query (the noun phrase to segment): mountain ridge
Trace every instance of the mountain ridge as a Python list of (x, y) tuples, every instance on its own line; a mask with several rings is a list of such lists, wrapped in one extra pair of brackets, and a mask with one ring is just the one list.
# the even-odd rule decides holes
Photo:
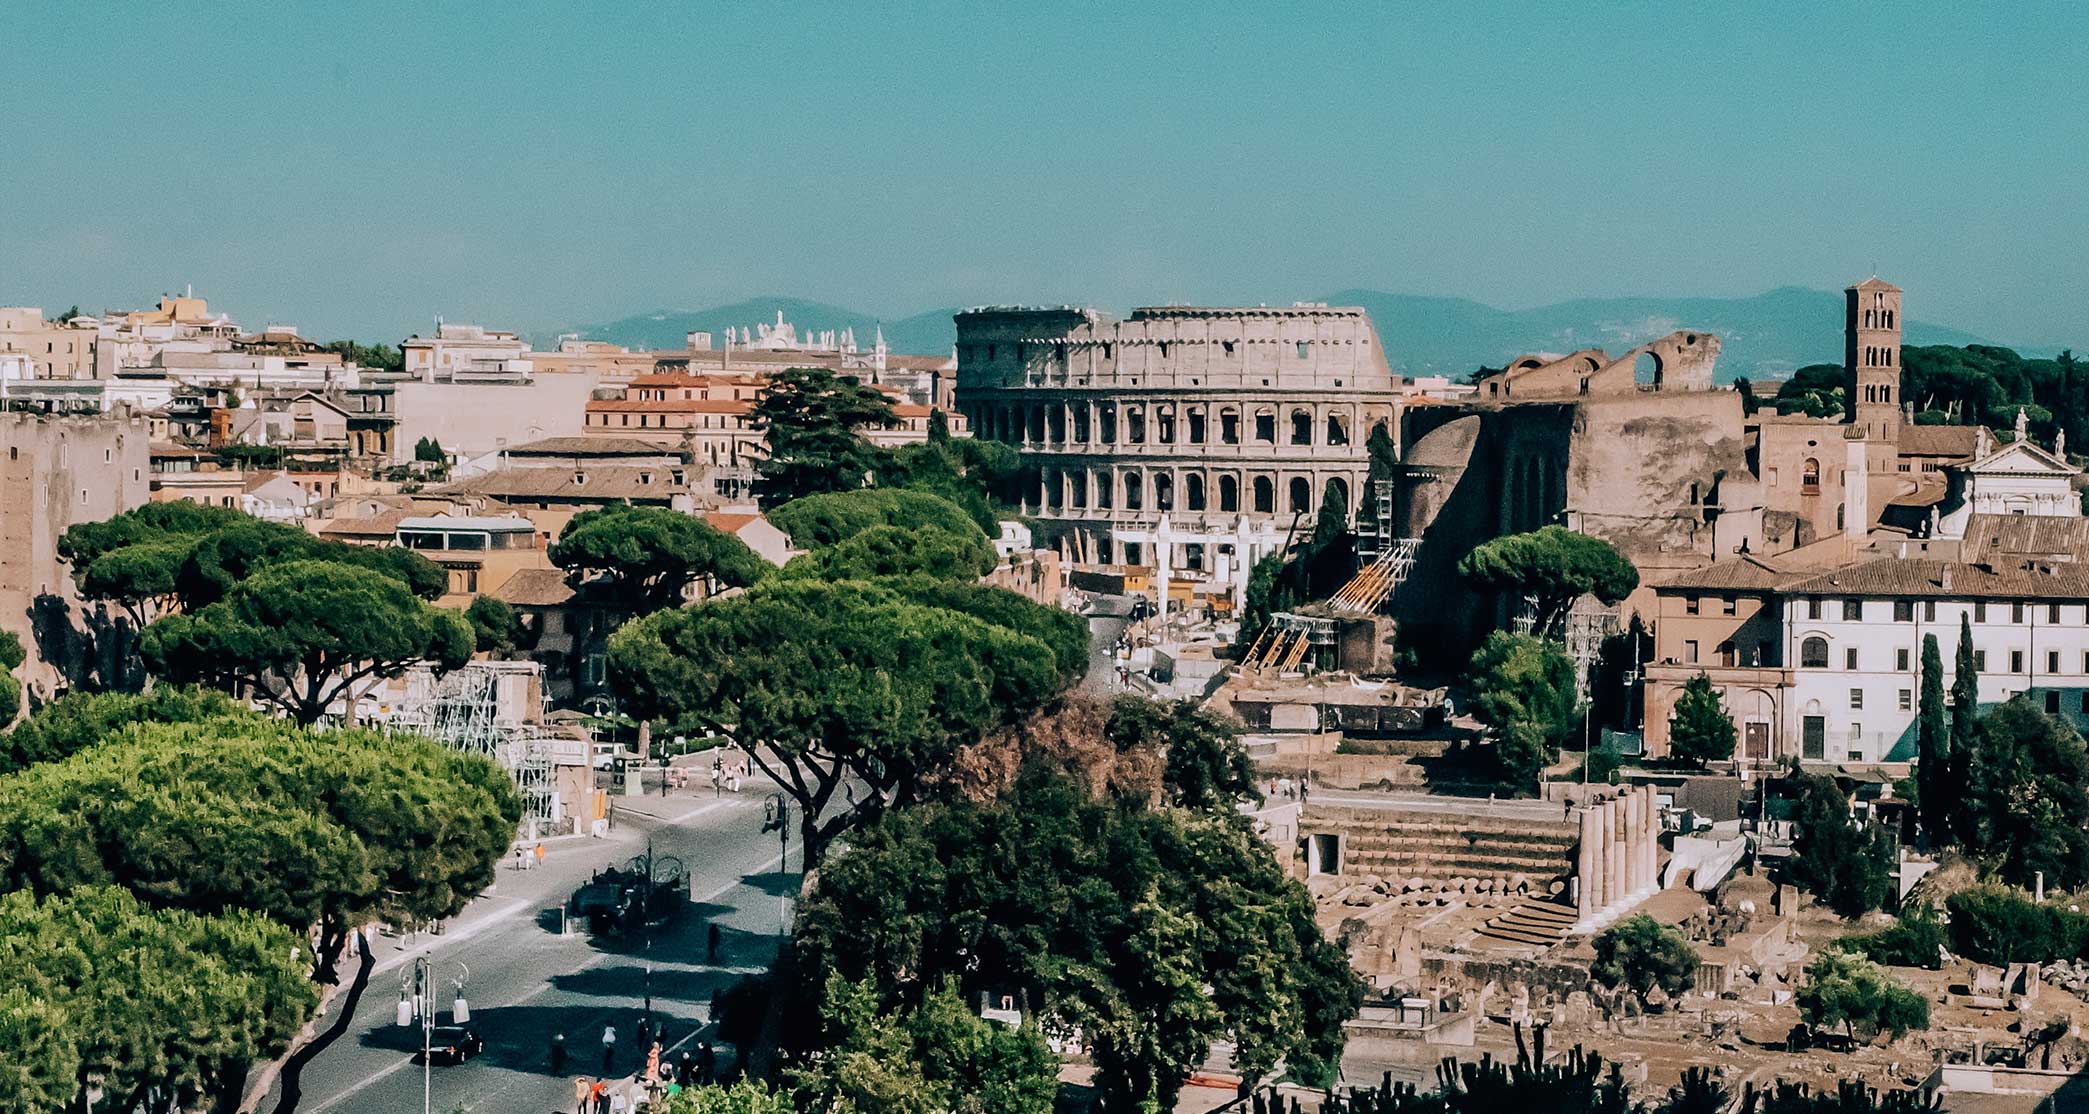
[[(1406, 294), (1352, 287), (1308, 300), (1363, 307), (1372, 317), (1389, 363), (1399, 375), (1462, 375), (1482, 366), (1499, 367), (1521, 354), (1600, 347), (1616, 355), (1679, 328), (1719, 334), (1723, 343), (1717, 376), (1723, 383), (1738, 377), (1776, 378), (1811, 363), (1840, 363), (1842, 356), (1842, 294), (1788, 285), (1744, 298), (1637, 296), (1574, 299), (1520, 310), (1505, 310), (1469, 298)], [(891, 320), (826, 302), (783, 295), (767, 295), (694, 311), (659, 310), (557, 331), (636, 348), (681, 348), (690, 331), (709, 331), (720, 345), (726, 328), (775, 322), (777, 314), (803, 332), (854, 328), (858, 346), (868, 350), (879, 327), (893, 352), (920, 354), (949, 352), (955, 343), (954, 308), (939, 308)], [(1995, 343), (1963, 330), (1910, 319), (1904, 337), (1909, 345)], [(558, 333), (545, 333), (538, 343), (549, 345)]]

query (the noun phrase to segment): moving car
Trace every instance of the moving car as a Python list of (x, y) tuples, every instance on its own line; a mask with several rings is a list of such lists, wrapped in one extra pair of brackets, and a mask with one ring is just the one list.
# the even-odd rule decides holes
[[(429, 1037), (428, 1054), (430, 1063), (439, 1065), (446, 1064), (460, 1064), (484, 1051), (485, 1045), (483, 1040), (473, 1029), (463, 1026), (439, 1026), (432, 1029)], [(416, 1053), (417, 1062), (420, 1056)]]

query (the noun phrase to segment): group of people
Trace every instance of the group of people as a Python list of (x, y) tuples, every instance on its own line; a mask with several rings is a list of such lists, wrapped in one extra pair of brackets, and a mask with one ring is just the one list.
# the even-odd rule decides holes
[[(665, 1036), (664, 1025), (656, 1029), (643, 1017), (637, 1025), (638, 1047), (645, 1051), (646, 1063), (638, 1067), (638, 1086), (657, 1085), (671, 1096), (684, 1088), (714, 1082), (717, 1076), (716, 1050), (708, 1041), (698, 1041), (693, 1051), (685, 1047), (674, 1061), (660, 1060), (658, 1078), (648, 1080), (642, 1076), (660, 1052)], [(575, 1114), (624, 1114), (637, 1108), (629, 1086), (611, 1076), (616, 1064), (619, 1036), (613, 1023), (605, 1026), (601, 1037), (602, 1055), (601, 1078), (579, 1077), (575, 1080)], [(563, 1032), (552, 1037), (549, 1060), (553, 1075), (564, 1075), (567, 1053)]]
[(1302, 777), (1295, 782), (1289, 777), (1269, 778), (1267, 796), (1271, 799), (1291, 799), (1304, 803), (1308, 796), (1308, 782)]

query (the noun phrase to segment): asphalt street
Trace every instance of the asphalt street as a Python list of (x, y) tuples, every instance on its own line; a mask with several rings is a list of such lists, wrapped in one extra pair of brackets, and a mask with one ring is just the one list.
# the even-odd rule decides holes
[[(573, 1109), (573, 1077), (601, 1071), (603, 1027), (614, 1024), (620, 1041), (611, 1072), (625, 1076), (644, 1064), (635, 1038), (649, 986), (654, 1017), (665, 1026), (666, 1044), (688, 1043), (708, 1020), (712, 993), (769, 964), (798, 885), (799, 852), (794, 832), (786, 871), (777, 833), (760, 831), (769, 784), (760, 782), (717, 798), (709, 785), (667, 796), (617, 797), (617, 824), (608, 839), (570, 838), (547, 842), (544, 867), (525, 871), (504, 862), (497, 883), (436, 935), (377, 940), (375, 972), (346, 1032), (304, 1068), (296, 1114), (400, 1113), (422, 1109), (423, 1070), (412, 1058), (420, 1043), (420, 1027), (396, 1025), (397, 1005), (416, 956), (430, 957), (442, 988), (436, 1024), (451, 1023), (449, 980), (463, 974), (471, 1026), (487, 1041), (485, 1054), (461, 1066), (435, 1066), (430, 1073), (430, 1109), (532, 1114)], [(650, 836), (657, 854), (678, 856), (689, 870), (691, 903), (680, 919), (656, 930), (649, 949), (638, 939), (591, 939), (582, 925), (561, 936), (558, 911), (564, 900), (598, 868), (621, 864), (645, 851)], [(563, 1076), (549, 1071), (550, 1040), (563, 1032), (569, 1056)], [(705, 961), (708, 927), (721, 927), (721, 952), (716, 966)], [(258, 1109), (278, 1110), (281, 1085)]]

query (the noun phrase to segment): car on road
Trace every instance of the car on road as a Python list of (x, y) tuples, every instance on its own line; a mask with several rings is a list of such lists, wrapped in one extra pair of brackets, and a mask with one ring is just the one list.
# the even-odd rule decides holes
[[(482, 1053), (485, 1047), (484, 1039), (472, 1029), (464, 1026), (438, 1026), (430, 1032), (428, 1047), (428, 1058), (430, 1063), (435, 1065), (460, 1064)], [(414, 1059), (418, 1062), (421, 1055), (417, 1052)]]
[(591, 765), (594, 770), (621, 770), (627, 764), (636, 760), (636, 753), (621, 745), (612, 743), (597, 743), (592, 746)]

